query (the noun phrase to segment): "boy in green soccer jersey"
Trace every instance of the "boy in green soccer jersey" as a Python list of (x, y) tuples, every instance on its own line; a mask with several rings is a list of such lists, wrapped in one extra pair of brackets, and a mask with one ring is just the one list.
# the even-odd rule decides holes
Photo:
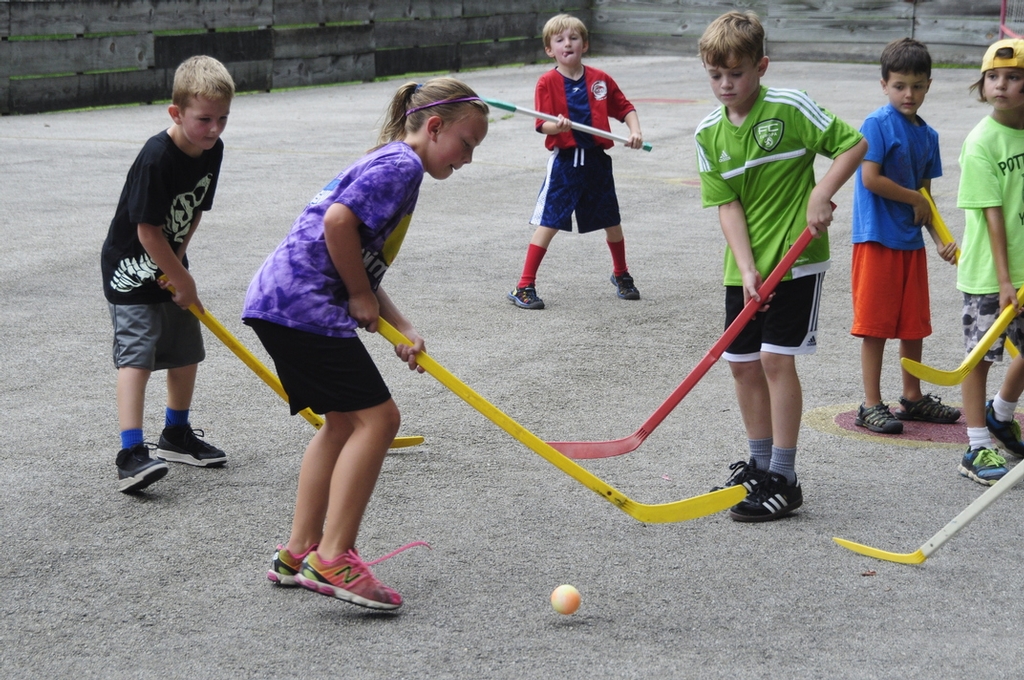
[[(828, 227), (833, 219), (831, 197), (855, 172), (868, 148), (860, 132), (820, 107), (802, 91), (762, 87), (760, 81), (769, 66), (764, 51), (764, 31), (755, 13), (730, 12), (716, 19), (704, 32), (698, 48), (715, 97), (723, 104), (700, 123), (695, 134), (703, 207), (716, 206), (728, 247), (725, 258), (726, 327), (734, 320), (750, 297), (763, 304), (761, 310), (723, 354), (730, 365), (750, 451), (751, 461), (734, 463), (728, 485), (743, 484), (749, 491), (747, 498), (729, 511), (734, 520), (751, 522), (770, 521), (789, 514), (802, 504), (802, 490), (795, 471), (796, 447), (802, 409), (802, 394), (794, 357), (815, 352), (817, 341), (817, 318), (823, 274), (829, 265)], [(806, 227), (816, 236), (769, 299), (761, 300), (756, 291)], [(813, 166), (817, 153), (834, 159), (829, 169), (816, 184)]]

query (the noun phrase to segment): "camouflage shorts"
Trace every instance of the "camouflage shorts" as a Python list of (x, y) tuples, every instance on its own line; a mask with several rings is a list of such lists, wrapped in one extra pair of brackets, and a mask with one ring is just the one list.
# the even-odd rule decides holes
[[(998, 294), (978, 295), (963, 293), (963, 332), (966, 352), (970, 353), (994, 323), (1000, 312)], [(1024, 317), (1019, 316), (1012, 320), (1007, 329), (997, 340), (983, 357), (984, 361), (1001, 362), (1004, 350), (1004, 338), (1008, 338), (1018, 348), (1024, 347)]]

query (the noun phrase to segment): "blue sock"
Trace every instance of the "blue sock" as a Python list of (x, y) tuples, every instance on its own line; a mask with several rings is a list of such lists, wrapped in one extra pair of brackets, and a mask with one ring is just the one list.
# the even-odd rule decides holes
[(790, 448), (782, 448), (773, 446), (771, 463), (768, 471), (781, 475), (786, 478), (789, 484), (794, 484), (796, 480), (795, 465), (796, 447)]
[(165, 423), (165, 427), (185, 426), (189, 424), (190, 409), (180, 410), (175, 410), (168, 407), (166, 408)]
[(761, 439), (748, 439), (748, 445), (752, 460), (754, 461), (756, 469), (763, 471), (768, 470), (772, 457), (772, 437)]
[(140, 427), (126, 430), (120, 432), (121, 444), (122, 448), (129, 448), (144, 442), (143, 431)]

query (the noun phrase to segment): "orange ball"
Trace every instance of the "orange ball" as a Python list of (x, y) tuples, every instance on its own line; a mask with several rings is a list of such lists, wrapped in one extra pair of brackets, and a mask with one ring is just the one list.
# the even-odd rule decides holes
[(555, 611), (564, 615), (570, 615), (575, 613), (580, 605), (581, 601), (581, 596), (577, 589), (571, 585), (565, 584), (558, 587), (551, 593), (551, 604)]

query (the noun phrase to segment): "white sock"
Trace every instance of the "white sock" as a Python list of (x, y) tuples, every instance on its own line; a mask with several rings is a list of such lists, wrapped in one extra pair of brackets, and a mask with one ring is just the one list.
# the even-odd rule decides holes
[(990, 434), (987, 427), (976, 428), (968, 427), (967, 432), (969, 443), (969, 449), (987, 448), (992, 449), (993, 445)]
[(1017, 402), (1011, 402), (1004, 400), (998, 393), (994, 398), (992, 403), (994, 412), (997, 419), (1003, 422), (1008, 422), (1013, 420)]

